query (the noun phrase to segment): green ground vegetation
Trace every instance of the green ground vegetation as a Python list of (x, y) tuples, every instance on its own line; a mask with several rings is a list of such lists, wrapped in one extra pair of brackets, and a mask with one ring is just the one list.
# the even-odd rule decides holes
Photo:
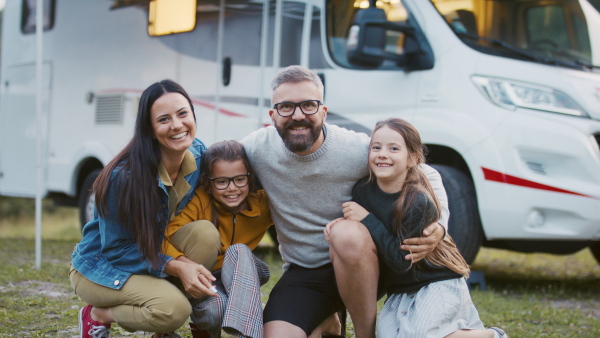
[[(600, 337), (600, 267), (587, 249), (571, 255), (527, 254), (484, 248), (479, 254), (472, 268), (484, 273), (487, 290), (474, 289), (471, 294), (481, 318), (486, 326), (497, 326), (506, 330), (510, 337)], [(4, 213), (0, 214), (0, 297), (0, 337), (77, 337), (77, 313), (83, 302), (72, 292), (68, 278), (68, 267), (73, 247), (80, 238), (76, 209), (63, 207), (44, 211), (43, 224), (42, 263), (40, 270), (35, 268), (34, 218), (32, 212), (6, 217)], [(272, 279), (262, 288), (263, 302), (267, 300), (269, 292), (281, 275), (282, 262), (275, 249), (265, 246), (256, 253), (268, 263), (272, 271)], [(143, 333), (129, 334), (116, 326), (113, 330), (113, 337), (143, 337)], [(189, 328), (183, 327), (178, 332), (184, 337), (190, 337)], [(347, 327), (348, 337), (354, 337), (351, 319)], [(6, 198), (0, 202), (0, 209)]]

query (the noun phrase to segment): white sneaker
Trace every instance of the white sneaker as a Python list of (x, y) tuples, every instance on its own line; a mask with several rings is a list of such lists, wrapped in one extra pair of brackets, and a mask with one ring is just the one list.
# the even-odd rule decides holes
[(498, 337), (499, 338), (509, 338), (507, 334), (501, 329), (497, 327), (492, 327), (488, 329), (494, 331), (494, 338)]

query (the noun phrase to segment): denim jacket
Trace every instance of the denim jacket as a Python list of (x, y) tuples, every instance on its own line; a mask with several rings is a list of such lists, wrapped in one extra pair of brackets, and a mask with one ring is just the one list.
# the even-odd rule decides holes
[[(111, 186), (109, 200), (109, 211), (110, 215), (107, 219), (99, 217), (96, 209), (94, 213), (94, 218), (84, 226), (82, 240), (75, 247), (72, 257), (72, 264), (74, 268), (92, 282), (114, 289), (120, 289), (132, 274), (152, 275), (158, 278), (164, 278), (168, 276), (163, 272), (166, 265), (173, 258), (160, 253), (160, 265), (157, 270), (141, 256), (137, 246), (130, 234), (126, 232), (122, 226), (114, 220), (113, 213), (117, 197), (119, 192), (116, 184)], [(196, 161), (197, 170), (186, 176), (185, 180), (192, 186), (181, 201), (175, 214), (179, 214), (192, 198), (200, 176), (200, 160), (206, 149), (206, 145), (196, 138), (189, 149)], [(161, 199), (162, 209), (157, 216), (164, 236), (164, 231), (169, 220), (168, 191), (161, 180), (157, 175), (157, 183), (161, 190)]]

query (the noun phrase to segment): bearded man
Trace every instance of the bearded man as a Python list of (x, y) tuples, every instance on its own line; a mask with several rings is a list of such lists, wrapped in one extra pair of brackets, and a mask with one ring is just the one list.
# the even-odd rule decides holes
[[(272, 291), (264, 311), (265, 337), (320, 337), (322, 332), (331, 333), (331, 327), (337, 328), (336, 336), (340, 328), (336, 313), (346, 307), (351, 315), (357, 337), (374, 337), (378, 295), (379, 265), (376, 247), (367, 229), (359, 223), (355, 227), (331, 228), (328, 244), (322, 231), (329, 222), (343, 216), (341, 205), (351, 199), (352, 188), (358, 180), (368, 175), (367, 161), (369, 136), (325, 123), (328, 109), (323, 102), (324, 90), (323, 83), (315, 72), (300, 66), (290, 66), (278, 72), (272, 82), (272, 108), (269, 112), (273, 125), (253, 132), (242, 140), (251, 164), (268, 195), (272, 215), (278, 235), (279, 249), (285, 263), (283, 275)], [(442, 218), (424, 230), (425, 237), (407, 239), (401, 249), (413, 251), (407, 258), (416, 262), (432, 251), (445, 234), (448, 217), (447, 199), (439, 174), (431, 167), (425, 165), (422, 170), (427, 175), (443, 207)], [(336, 325), (319, 325), (327, 319), (331, 323), (331, 317)]]

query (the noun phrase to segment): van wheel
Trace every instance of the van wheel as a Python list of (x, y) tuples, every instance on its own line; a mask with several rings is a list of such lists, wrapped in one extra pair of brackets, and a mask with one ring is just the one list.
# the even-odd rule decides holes
[(79, 195), (78, 204), (81, 228), (90, 221), (93, 217), (94, 213), (95, 201), (95, 197), (92, 193), (92, 187), (94, 182), (99, 175), (102, 169), (97, 169), (88, 174), (79, 190)]
[(462, 172), (452, 167), (444, 165), (432, 165), (441, 175), (443, 184), (449, 201), (450, 216), (448, 228), (449, 232), (467, 263), (471, 265), (475, 259), (483, 240), (483, 231), (479, 214), (474, 186), (471, 180)]
[(590, 245), (590, 249), (596, 260), (600, 265), (600, 242), (595, 242), (594, 244)]

